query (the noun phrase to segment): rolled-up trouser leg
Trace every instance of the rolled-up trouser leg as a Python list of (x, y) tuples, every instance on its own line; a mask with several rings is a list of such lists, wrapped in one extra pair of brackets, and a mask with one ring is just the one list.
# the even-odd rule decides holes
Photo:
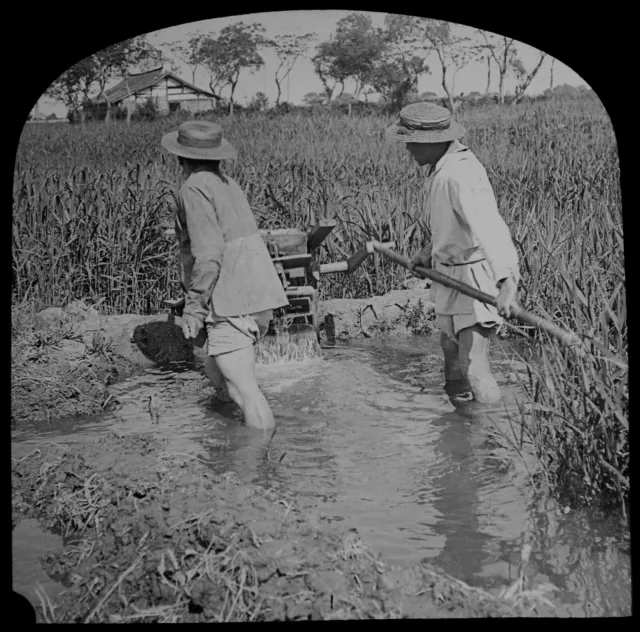
[(492, 373), (489, 360), (489, 348), (491, 339), (495, 336), (495, 327), (485, 327), (480, 324), (460, 330), (458, 336), (460, 351), (461, 366), (469, 382), (475, 400), (481, 403), (493, 404), (501, 400), (501, 391)]
[(454, 332), (453, 321), (453, 317), (446, 315), (438, 315), (436, 322), (441, 331), (440, 342), (444, 355), (445, 391), (450, 399), (454, 399), (462, 395), (466, 395), (472, 391), (463, 369), (461, 361), (459, 343)]

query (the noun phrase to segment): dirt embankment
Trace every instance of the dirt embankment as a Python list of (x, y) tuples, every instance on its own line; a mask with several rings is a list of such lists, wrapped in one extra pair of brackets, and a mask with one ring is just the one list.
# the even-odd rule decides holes
[[(508, 603), (447, 576), (424, 564), (405, 570), (389, 566), (367, 549), (354, 531), (340, 531), (321, 515), (301, 511), (284, 490), (241, 484), (232, 472), (218, 476), (193, 455), (175, 455), (151, 435), (128, 435), (126, 439), (114, 433), (97, 439), (94, 444), (12, 446), (13, 528), (25, 519), (37, 519), (43, 526), (65, 536), (65, 543), (44, 557), (43, 566), (50, 577), (64, 585), (55, 596), (40, 590), (41, 620), (64, 622), (191, 622), (423, 617), (474, 617), (517, 616), (524, 612), (521, 605)], [(14, 561), (14, 574), (20, 573), (19, 562)]]
[[(389, 567), (363, 545), (356, 532), (342, 532), (319, 515), (301, 511), (285, 490), (242, 484), (232, 472), (219, 477), (196, 455), (175, 454), (151, 434), (122, 437), (115, 431), (94, 441), (64, 445), (12, 443), (12, 523), (14, 530), (14, 576), (22, 574), (21, 588), (38, 605), (40, 620), (74, 622), (196, 622), (364, 618), (512, 616), (522, 614), (524, 604), (509, 603), (468, 586), (424, 564), (408, 570)], [(103, 317), (81, 302), (64, 308), (50, 308), (26, 323), (14, 313), (12, 337), (12, 417), (15, 425), (27, 419), (42, 419), (97, 412), (105, 401), (109, 384), (143, 367), (170, 362), (199, 363), (202, 354), (185, 342), (178, 320), (168, 315)], [(321, 315), (332, 314), (336, 338), (429, 330), (431, 317), (425, 295), (408, 290), (367, 301), (329, 301), (322, 305)], [(36, 597), (34, 576), (43, 572), (40, 560), (15, 558), (41, 546), (48, 579)], [(65, 538), (54, 546), (37, 534), (38, 525)], [(26, 533), (31, 542), (19, 548)]]
[[(12, 422), (17, 425), (26, 420), (43, 421), (75, 416), (96, 414), (106, 400), (108, 385), (141, 369), (164, 364), (201, 364), (204, 353), (185, 340), (180, 327), (181, 319), (167, 314), (148, 316), (132, 315), (102, 316), (93, 308), (78, 300), (64, 308), (54, 307), (43, 310), (30, 320), (14, 314), (12, 338)], [(334, 299), (321, 303), (319, 309), (321, 338), (326, 339), (329, 332), (339, 340), (393, 334), (423, 334), (431, 332), (433, 309), (425, 289), (416, 288), (394, 291), (385, 296), (368, 299)]]
[(433, 330), (433, 323), (435, 315), (429, 291), (425, 286), (425, 282), (413, 278), (405, 283), (405, 289), (393, 290), (385, 295), (364, 299), (330, 299), (319, 304), (320, 334), (327, 337), (327, 329), (333, 325), (336, 338), (346, 340), (359, 337), (374, 337), (388, 335), (429, 335)]

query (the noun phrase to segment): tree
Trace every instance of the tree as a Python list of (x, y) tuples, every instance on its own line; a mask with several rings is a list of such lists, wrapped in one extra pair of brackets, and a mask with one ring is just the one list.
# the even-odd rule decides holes
[(514, 61), (514, 69), (518, 78), (518, 83), (516, 87), (515, 94), (514, 104), (517, 104), (523, 97), (526, 90), (539, 70), (546, 57), (546, 53), (541, 53), (540, 59), (531, 72), (527, 73), (523, 63), (519, 58)]
[(486, 54), (487, 68), (487, 82), (485, 92), (485, 96), (489, 95), (491, 80), (491, 63), (492, 59), (490, 54)]
[(522, 61), (519, 57), (513, 38), (491, 36), (483, 30), (477, 29), (485, 42), (476, 49), (488, 52), (489, 74), (491, 69), (491, 60), (497, 65), (499, 74), (498, 99), (499, 103), (504, 103), (504, 80), (509, 72), (513, 71), (517, 80), (514, 103), (519, 102), (523, 97), (526, 90), (538, 72), (547, 54), (542, 52), (538, 62), (531, 72), (527, 72)]
[(277, 107), (280, 102), (282, 91), (282, 85), (290, 73), (298, 59), (303, 56), (308, 49), (310, 42), (316, 37), (312, 34), (299, 35), (288, 34), (278, 37), (274, 40), (269, 41), (269, 47), (273, 49), (278, 59), (278, 65), (275, 72), (275, 81), (277, 88), (277, 94), (275, 104)]
[(328, 42), (324, 42), (319, 45), (316, 55), (311, 59), (316, 73), (322, 83), (325, 95), (325, 100), (328, 102), (332, 100), (335, 89), (342, 82), (342, 91), (344, 91), (344, 83), (340, 79), (334, 78), (334, 73), (332, 69), (333, 60), (329, 53)]
[[(133, 70), (146, 71), (155, 67), (164, 60), (163, 52), (150, 44), (141, 36), (123, 41), (95, 53), (92, 57), (95, 64), (96, 72), (95, 80), (98, 88), (98, 99), (105, 96), (106, 85), (112, 80), (125, 76)], [(106, 123), (111, 120), (111, 104), (107, 98)]]
[(396, 60), (401, 58), (408, 59), (415, 56), (426, 58), (431, 49), (430, 43), (426, 40), (424, 30), (428, 21), (423, 18), (403, 15), (390, 14), (385, 17), (385, 27), (383, 33), (386, 45), (385, 56)]
[(556, 98), (574, 98), (580, 95), (579, 90), (575, 87), (565, 83), (561, 85), (556, 86), (553, 90), (549, 91), (551, 97)]
[(409, 96), (417, 87), (419, 76), (428, 70), (422, 58), (415, 56), (408, 60), (404, 59), (379, 63), (373, 71), (370, 79), (375, 89), (392, 109), (396, 110), (406, 105)]
[(372, 71), (377, 60), (381, 59), (386, 45), (380, 29), (374, 27), (370, 17), (356, 14), (350, 14), (338, 22), (335, 34), (328, 41), (321, 43), (312, 61), (329, 100), (333, 97), (334, 90), (339, 84), (341, 88), (339, 96), (343, 94), (345, 87), (345, 81), (350, 79), (355, 82), (354, 99), (358, 98), (365, 85), (369, 84)]
[(303, 98), (303, 103), (308, 106), (319, 105), (323, 105), (326, 100), (326, 96), (323, 94), (312, 92), (308, 92), (310, 93), (305, 94)]
[(84, 114), (82, 107), (90, 98), (90, 93), (93, 85), (96, 81), (98, 71), (94, 57), (90, 56), (77, 63), (60, 75), (49, 87), (45, 92), (47, 96), (60, 101), (67, 107), (71, 121), (79, 112), (81, 120), (84, 123)]
[[(162, 61), (164, 57), (162, 51), (149, 44), (144, 37), (136, 37), (118, 43), (95, 53), (82, 60), (63, 73), (46, 91), (47, 95), (64, 103), (73, 118), (79, 111), (81, 120), (84, 121), (84, 113), (83, 106), (90, 102), (92, 94), (97, 90), (97, 98), (104, 96), (106, 85), (112, 80), (126, 74), (133, 68), (144, 70), (155, 66)], [(107, 121), (110, 117), (110, 105), (107, 99)]]
[(259, 91), (254, 96), (249, 103), (247, 109), (251, 111), (256, 111), (260, 112), (268, 108), (268, 98), (263, 92)]
[(353, 95), (353, 99), (357, 100), (364, 87), (368, 83), (371, 72), (376, 61), (382, 58), (386, 44), (381, 29), (374, 28), (370, 16), (351, 14), (338, 21), (333, 46), (335, 57), (335, 62), (334, 66), (340, 76), (355, 81), (355, 89)]
[(553, 90), (554, 72), (554, 70), (555, 58), (551, 58), (550, 73), (550, 85), (549, 90)]
[(172, 63), (163, 50), (151, 44), (143, 37), (138, 37), (133, 40), (130, 52), (130, 62), (127, 68), (130, 73), (134, 69), (138, 72), (147, 72), (165, 64), (172, 65)]
[(517, 52), (515, 48), (515, 39), (502, 36), (492, 36), (482, 29), (476, 29), (483, 36), (484, 44), (479, 45), (478, 49), (487, 51), (490, 57), (498, 68), (499, 75), (498, 96), (499, 103), (504, 104), (504, 81), (509, 70), (513, 68), (517, 58)]
[(99, 91), (99, 96), (103, 96), (107, 84), (114, 79), (122, 77), (135, 69), (142, 71), (151, 69), (163, 61), (164, 56), (160, 50), (152, 46), (142, 36), (123, 41), (95, 53), (92, 57), (96, 67), (96, 80)]
[(347, 107), (347, 111), (349, 117), (352, 111), (352, 107), (353, 103), (357, 101), (353, 95), (348, 93), (343, 93), (335, 100), (335, 104), (340, 106), (345, 104)]
[(450, 110), (455, 113), (455, 78), (460, 69), (466, 65), (473, 58), (473, 50), (469, 45), (469, 38), (454, 35), (451, 30), (451, 26), (448, 22), (430, 19), (425, 21), (424, 30), (424, 35), (438, 58), (442, 74), (442, 85), (448, 100)]
[(217, 38), (203, 36), (195, 39), (196, 50), (193, 60), (206, 67), (210, 75), (210, 91), (219, 98), (221, 90), (228, 86), (230, 90), (229, 102), (231, 115), (233, 112), (235, 90), (242, 70), (256, 71), (265, 63), (258, 51), (258, 47), (267, 45), (267, 40), (263, 37), (264, 29), (261, 25), (249, 25), (239, 22), (223, 28)]
[(197, 71), (201, 64), (197, 56), (199, 36), (190, 33), (188, 42), (180, 41), (172, 41), (167, 45), (170, 55), (188, 67), (191, 73), (192, 84), (195, 84), (195, 76)]
[(385, 19), (385, 26), (381, 34), (384, 42), (383, 54), (375, 63), (369, 78), (370, 83), (392, 109), (397, 110), (408, 102), (409, 94), (416, 90), (420, 76), (429, 72), (429, 68), (425, 62), (425, 57), (429, 50), (429, 46), (424, 37), (424, 19), (409, 16), (389, 14)]

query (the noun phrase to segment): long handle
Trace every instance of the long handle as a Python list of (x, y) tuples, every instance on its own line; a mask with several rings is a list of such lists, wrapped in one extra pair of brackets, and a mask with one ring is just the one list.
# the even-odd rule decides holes
[[(512, 306), (512, 318), (516, 318), (522, 322), (538, 328), (545, 331), (566, 346), (571, 347), (577, 345), (582, 345), (580, 338), (574, 333), (562, 329), (545, 319), (525, 311), (517, 306)], [(419, 266), (415, 266), (413, 270), (421, 276), (456, 290), (481, 302), (497, 307), (497, 299), (475, 288), (436, 271)], [(368, 242), (368, 247), (376, 251), (405, 268), (410, 269), (410, 263), (408, 259), (386, 248), (378, 242)]]
[(319, 272), (322, 274), (327, 274), (331, 273), (344, 272), (348, 271), (348, 261), (342, 261), (340, 262), (335, 262), (324, 264), (319, 264)]

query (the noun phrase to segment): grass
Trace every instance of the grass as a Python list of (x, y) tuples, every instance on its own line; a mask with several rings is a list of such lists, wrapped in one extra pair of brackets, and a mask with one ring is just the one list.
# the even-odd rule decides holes
[[(603, 106), (595, 100), (526, 103), (515, 107), (484, 106), (459, 114), (469, 133), (464, 139), (486, 167), (502, 213), (510, 227), (520, 255), (522, 278), (519, 296), (521, 306), (581, 335), (591, 352), (582, 360), (574, 357), (534, 331), (532, 335), (541, 363), (530, 367), (521, 420), (534, 441), (552, 491), (570, 491), (574, 503), (602, 501), (625, 505), (629, 488), (626, 296), (619, 166), (615, 136)], [(32, 301), (39, 308), (79, 299), (100, 302), (104, 313), (156, 313), (163, 310), (163, 300), (179, 295), (177, 244), (164, 231), (171, 226), (178, 172), (175, 161), (160, 149), (160, 135), (176, 126), (176, 120), (161, 120), (154, 123), (74, 126), (27, 126), (23, 132), (15, 166), (13, 241), (14, 302)], [(319, 218), (337, 218), (338, 226), (321, 254), (321, 262), (344, 260), (366, 239), (393, 240), (400, 255), (412, 255), (430, 235), (420, 211), (424, 206), (423, 174), (398, 147), (384, 144), (384, 130), (392, 117), (373, 115), (346, 117), (325, 112), (310, 116), (297, 112), (274, 118), (269, 114), (241, 115), (222, 120), (226, 133), (242, 158), (226, 168), (245, 190), (261, 227), (311, 228)], [(383, 294), (401, 285), (405, 271), (378, 257), (369, 259), (353, 276), (333, 275), (320, 281), (320, 298), (359, 298)]]
[[(21, 494), (22, 510), (68, 537), (63, 550), (43, 557), (44, 568), (68, 587), (54, 602), (40, 585), (37, 591), (43, 620), (50, 623), (130, 622), (185, 623), (327, 619), (402, 618), (406, 591), (441, 616), (515, 616), (522, 613), (523, 582), (502, 597), (491, 594), (423, 565), (404, 570), (389, 565), (367, 548), (355, 531), (328, 531), (280, 490), (243, 486), (231, 472), (218, 476), (195, 463), (194, 455), (162, 452), (158, 441), (134, 434), (115, 441), (105, 436), (98, 440), (86, 459), (66, 445), (37, 448), (12, 462), (12, 481)], [(141, 469), (135, 481), (122, 463), (95, 464), (100, 450), (118, 450), (118, 459), (134, 458)], [(185, 500), (197, 500), (190, 509)], [(238, 491), (244, 499), (239, 505)]]

